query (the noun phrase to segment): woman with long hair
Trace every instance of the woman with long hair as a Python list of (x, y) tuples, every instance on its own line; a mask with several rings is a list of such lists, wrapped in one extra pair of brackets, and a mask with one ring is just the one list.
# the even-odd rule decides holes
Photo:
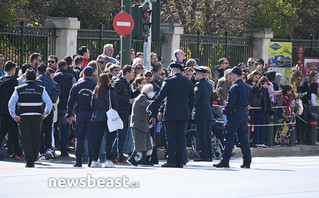
[(119, 105), (116, 93), (111, 87), (111, 83), (108, 74), (103, 73), (99, 76), (97, 85), (93, 93), (91, 104), (93, 109), (92, 117), (91, 119), (95, 126), (95, 130), (96, 132), (95, 137), (95, 141), (93, 149), (92, 161), (91, 168), (99, 168), (103, 166), (98, 162), (98, 157), (100, 149), (101, 142), (104, 135), (105, 129), (107, 133), (106, 138), (106, 159), (105, 168), (113, 168), (115, 167), (113, 163), (114, 159), (112, 159), (111, 152), (113, 142), (115, 138), (116, 134), (115, 132), (110, 133), (107, 124), (107, 118), (106, 113), (109, 109), (109, 105), (110, 103), (109, 99), (111, 99), (111, 105), (113, 109), (118, 110)]

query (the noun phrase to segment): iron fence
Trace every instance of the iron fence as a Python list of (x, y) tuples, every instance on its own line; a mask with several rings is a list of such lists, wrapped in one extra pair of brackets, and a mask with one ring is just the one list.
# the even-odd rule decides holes
[(303, 46), (305, 47), (305, 51), (303, 55), (303, 57), (319, 57), (319, 40), (315, 40), (313, 36), (312, 35), (311, 39), (305, 40), (307, 39), (294, 39), (290, 38), (284, 39), (280, 39), (276, 38), (271, 40), (271, 42), (292, 42), (292, 57), (293, 65), (299, 64), (298, 63), (298, 54), (297, 49), (299, 46)]
[[(6, 60), (11, 60), (15, 62), (20, 66), (24, 63), (29, 61), (29, 58), (32, 53), (36, 52), (40, 53), (43, 57), (47, 57), (51, 54), (55, 54), (56, 48), (55, 50), (56, 44), (56, 33), (55, 29), (49, 28), (35, 27), (31, 27), (25, 26), (23, 22), (18, 27), (14, 29), (10, 29), (0, 28), (0, 54), (3, 54), (6, 58)], [(47, 59), (42, 59), (45, 61)]]
[[(91, 60), (94, 60), (98, 55), (103, 53), (103, 46), (108, 43), (113, 44), (114, 52), (114, 56), (118, 55), (120, 53), (121, 47), (121, 42), (120, 35), (118, 35), (115, 31), (111, 30), (104, 30), (100, 25), (100, 29), (82, 29), (78, 30), (77, 43), (77, 49), (81, 46), (88, 46), (89, 49), (91, 54)], [(139, 40), (134, 40), (133, 38), (132, 43), (132, 49), (133, 49), (137, 52), (143, 52), (144, 42)], [(161, 45), (157, 42), (153, 42), (151, 46), (151, 48), (152, 52), (156, 52), (160, 57), (161, 53)]]
[(182, 50), (186, 53), (186, 58), (199, 58), (201, 65), (205, 65), (210, 67), (214, 67), (218, 64), (218, 60), (223, 57), (227, 57), (230, 64), (232, 66), (236, 65), (241, 62), (246, 62), (248, 58), (252, 56), (253, 52), (253, 38), (247, 37), (230, 37), (226, 31), (225, 36), (208, 36), (200, 35), (199, 31), (197, 35), (193, 35), (185, 34), (181, 35), (180, 45)]

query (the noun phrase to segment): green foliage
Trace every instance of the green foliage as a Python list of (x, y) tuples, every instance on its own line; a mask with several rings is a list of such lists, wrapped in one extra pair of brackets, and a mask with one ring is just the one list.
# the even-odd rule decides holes
[[(168, 0), (161, 0), (162, 7), (161, 14), (161, 21), (171, 23), (180, 23), (184, 28), (184, 33), (196, 34), (196, 30), (201, 30), (203, 35), (223, 35), (226, 30), (232, 35), (240, 36), (246, 28), (271, 28), (274, 32), (275, 37), (287, 38), (289, 36), (296, 38), (309, 38), (311, 34), (315, 35), (315, 38), (319, 38), (319, 0), (231, 0), (176, 0), (172, 1)], [(105, 29), (113, 29), (112, 22), (114, 18), (121, 10), (121, 0), (11, 0), (1, 0), (0, 7), (0, 27), (15, 27), (23, 18), (27, 25), (42, 26), (47, 16), (62, 17), (77, 17), (81, 22), (81, 28), (86, 29), (97, 29), (100, 22), (104, 24)], [(133, 0), (132, 5), (145, 2), (143, 0)]]
[(22, 6), (23, 7), (26, 3), (28, 1), (22, 0), (1, 0), (0, 7), (0, 27), (10, 28), (14, 27), (18, 24), (19, 20), (19, 12)]

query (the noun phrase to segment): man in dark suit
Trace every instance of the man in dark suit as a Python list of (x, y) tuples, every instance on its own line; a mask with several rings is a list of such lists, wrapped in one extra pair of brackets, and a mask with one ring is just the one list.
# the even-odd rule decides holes
[(225, 149), (222, 156), (220, 163), (214, 165), (215, 167), (220, 168), (229, 168), (229, 162), (232, 152), (234, 144), (234, 138), (237, 133), (238, 139), (243, 156), (243, 163), (240, 168), (250, 168), (251, 160), (251, 153), (247, 136), (248, 109), (250, 96), (250, 88), (241, 78), (242, 74), (242, 70), (238, 67), (234, 67), (232, 70), (231, 75), (232, 80), (235, 82), (231, 87), (229, 93), (229, 99), (222, 113), (227, 116), (227, 120), (224, 132), (226, 141)]
[(185, 77), (182, 76), (183, 66), (177, 63), (173, 63), (170, 65), (172, 76), (164, 81), (161, 90), (152, 103), (148, 106), (147, 111), (149, 112), (157, 108), (160, 103), (166, 98), (167, 102), (165, 109), (164, 115), (166, 131), (166, 135), (168, 152), (168, 158), (167, 163), (164, 164), (163, 167), (177, 167), (182, 168), (183, 166), (185, 147), (185, 134), (187, 123), (190, 118), (190, 112), (193, 106), (194, 97), (193, 90), (193, 86), (191, 81)]
[(195, 76), (195, 80), (198, 81), (195, 85), (194, 90), (194, 107), (192, 113), (192, 121), (193, 119), (196, 126), (201, 152), (201, 153), (199, 158), (193, 161), (212, 161), (211, 144), (211, 124), (213, 117), (212, 108), (213, 102), (213, 98), (212, 85), (206, 79), (205, 73), (208, 72), (206, 69), (196, 66), (195, 69), (196, 74)]

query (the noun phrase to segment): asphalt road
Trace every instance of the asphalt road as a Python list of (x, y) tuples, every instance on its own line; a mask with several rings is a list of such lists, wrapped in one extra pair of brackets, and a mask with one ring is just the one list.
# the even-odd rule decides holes
[(39, 161), (34, 168), (28, 169), (24, 167), (24, 163), (12, 160), (10, 161), (0, 161), (0, 198), (23, 197), (41, 198), (48, 197), (68, 197), (72, 198), (87, 197), (152, 197), (170, 198), (175, 197), (179, 198), (188, 197), (277, 197), (319, 197), (319, 156), (299, 157), (254, 157), (251, 169), (240, 169), (241, 159), (237, 157), (230, 162), (231, 168), (221, 169), (214, 168), (210, 162), (190, 162), (183, 169), (171, 168), (162, 168), (160, 165), (152, 167), (139, 167), (121, 166), (111, 169), (101, 168), (97, 169), (87, 168), (73, 168), (73, 159), (59, 158), (51, 162), (45, 161)]

